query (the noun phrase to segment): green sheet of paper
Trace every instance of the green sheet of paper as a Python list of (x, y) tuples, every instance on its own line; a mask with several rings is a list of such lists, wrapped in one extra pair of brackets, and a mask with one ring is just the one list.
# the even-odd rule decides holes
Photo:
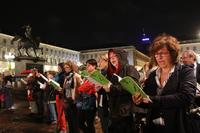
[(49, 83), (54, 89), (58, 90), (62, 89), (60, 87), (60, 84), (57, 82), (51, 79), (50, 78)]
[(58, 90), (62, 89), (60, 87), (60, 84), (57, 82), (51, 79), (48, 80), (44, 75), (40, 74), (40, 76), (54, 88), (54, 89)]
[(94, 83), (95, 84), (102, 85), (106, 85), (110, 83), (110, 82), (104, 75), (103, 76), (99, 70), (98, 70), (94, 71), (94, 72), (90, 74), (86, 71), (83, 71), (79, 74), (82, 74), (80, 75), (86, 78), (90, 81)]
[(124, 89), (133, 95), (137, 92), (139, 92), (143, 98), (148, 98), (148, 95), (146, 94), (145, 93), (142, 89), (134, 80), (134, 79), (128, 76), (127, 76), (123, 78), (122, 78), (117, 75), (115, 76), (118, 76), (119, 81), (123, 88)]
[(89, 75), (89, 73), (85, 70), (81, 71), (80, 70), (80, 75), (84, 77), (88, 77)]
[(102, 85), (106, 85), (110, 83), (110, 81), (103, 75), (102, 75), (100, 71), (97, 70), (95, 71), (91, 74), (90, 75), (89, 77), (91, 78)]

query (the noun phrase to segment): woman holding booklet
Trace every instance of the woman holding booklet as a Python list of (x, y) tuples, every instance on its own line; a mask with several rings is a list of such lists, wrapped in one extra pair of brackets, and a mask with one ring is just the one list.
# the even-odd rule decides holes
[(196, 78), (195, 80), (193, 69), (187, 66), (183, 66), (178, 63), (179, 43), (176, 38), (170, 35), (162, 34), (155, 38), (150, 48), (150, 52), (153, 59), (158, 67), (156, 70), (151, 73), (145, 82), (143, 91), (150, 97), (148, 98), (143, 98), (140, 93), (135, 93), (132, 98), (134, 103), (139, 106), (148, 108), (147, 119), (147, 130), (144, 132), (151, 133), (153, 132), (158, 133), (189, 133), (188, 129), (189, 125), (186, 120), (186, 113), (185, 108), (187, 108), (190, 104), (194, 98), (196, 83)]
[(77, 72), (77, 66), (70, 60), (68, 60), (64, 63), (65, 77), (63, 85), (63, 91), (65, 107), (65, 113), (68, 124), (69, 129), (69, 133), (79, 133), (78, 120), (78, 114), (75, 102), (76, 98), (76, 94), (78, 90), (77, 90), (80, 85), (82, 81), (81, 77)]
[[(58, 120), (57, 121), (57, 129), (55, 130), (59, 130), (59, 133), (66, 133), (67, 131), (66, 120), (63, 105), (64, 107), (63, 95), (61, 91), (57, 93), (56, 97), (56, 101), (57, 115)], [(55, 81), (59, 83), (61, 87), (63, 86), (65, 75), (64, 67), (64, 63), (62, 62), (63, 63), (59, 63), (57, 67), (58, 67), (58, 72), (54, 78)]]
[[(89, 78), (84, 78), (82, 83), (79, 88), (78, 86), (79, 97), (77, 103), (78, 112), (79, 120), (79, 126), (83, 133), (95, 133), (94, 120), (95, 120), (96, 110), (96, 87), (95, 83), (87, 79)], [(88, 74), (91, 74), (95, 72), (97, 67), (97, 61), (94, 59), (90, 59), (86, 61), (86, 70)]]
[(108, 92), (109, 116), (110, 121), (109, 126), (109, 133), (133, 133), (135, 132), (135, 128), (133, 114), (133, 107), (132, 96), (129, 92), (125, 90), (119, 82), (117, 75), (123, 78), (123, 77), (128, 76), (132, 77), (137, 83), (139, 79), (139, 74), (136, 69), (132, 66), (128, 64), (127, 56), (127, 52), (125, 50), (121, 49), (110, 49), (108, 52), (108, 62), (107, 77), (111, 84), (105, 85), (103, 86), (106, 91)]

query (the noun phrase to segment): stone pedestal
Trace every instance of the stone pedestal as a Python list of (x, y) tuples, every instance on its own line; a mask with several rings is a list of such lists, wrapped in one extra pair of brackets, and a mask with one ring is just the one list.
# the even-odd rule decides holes
[(25, 57), (21, 56), (23, 57), (16, 57), (15, 60), (15, 72), (18, 76), (19, 73), (19, 76), (21, 72), (25, 70), (30, 70), (28, 69), (36, 68), (41, 72), (45, 71), (44, 70), (44, 66), (45, 60), (41, 58), (37, 57), (27, 57), (23, 56)]

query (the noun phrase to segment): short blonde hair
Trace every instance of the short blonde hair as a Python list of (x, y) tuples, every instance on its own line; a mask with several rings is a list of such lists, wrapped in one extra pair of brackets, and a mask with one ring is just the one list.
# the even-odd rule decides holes
[(103, 60), (108, 61), (108, 54), (106, 53), (107, 54), (100, 55), (98, 59), (98, 60), (102, 59)]

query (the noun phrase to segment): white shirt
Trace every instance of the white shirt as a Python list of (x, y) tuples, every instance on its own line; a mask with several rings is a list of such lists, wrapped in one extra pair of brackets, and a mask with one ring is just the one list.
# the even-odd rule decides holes
[(168, 75), (166, 80), (164, 81), (162, 85), (161, 84), (159, 79), (161, 78), (161, 68), (159, 67), (157, 68), (156, 73), (155, 79), (158, 86), (157, 91), (157, 95), (160, 95), (162, 93), (163, 89), (167, 82), (170, 76), (171, 76), (175, 69), (175, 66), (173, 66)]

